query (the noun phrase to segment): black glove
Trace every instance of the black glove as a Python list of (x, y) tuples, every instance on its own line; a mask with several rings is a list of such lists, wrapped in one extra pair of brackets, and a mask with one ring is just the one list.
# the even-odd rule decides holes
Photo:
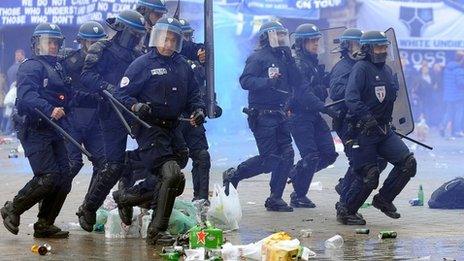
[(145, 119), (149, 117), (151, 114), (152, 113), (151, 108), (148, 104), (144, 103), (135, 103), (137, 104), (133, 105), (132, 109), (141, 119)]
[(205, 115), (203, 109), (199, 108), (192, 113), (191, 119), (192, 117), (196, 126), (203, 124), (205, 121)]
[(115, 86), (111, 84), (109, 84), (101, 86), (102, 91), (103, 90), (107, 90), (109, 93), (113, 94), (116, 88)]
[(340, 112), (336, 111), (329, 107), (324, 107), (324, 110), (323, 108), (322, 113), (329, 115), (332, 119), (338, 119), (340, 116)]
[(368, 131), (374, 127), (378, 126), (378, 122), (377, 121), (373, 116), (370, 116), (360, 121), (360, 123), (361, 133), (362, 133), (366, 134)]

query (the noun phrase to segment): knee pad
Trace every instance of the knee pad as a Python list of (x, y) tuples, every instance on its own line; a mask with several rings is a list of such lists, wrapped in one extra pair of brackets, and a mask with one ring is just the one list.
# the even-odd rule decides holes
[(54, 189), (60, 181), (60, 175), (56, 173), (53, 174), (47, 174), (40, 176), (37, 180), (37, 185), (41, 187), (44, 190), (50, 191)]
[(209, 169), (211, 165), (211, 161), (209, 152), (206, 150), (197, 150), (192, 152), (192, 159), (197, 162), (197, 164), (204, 167)]
[(370, 165), (363, 168), (362, 168), (361, 172), (363, 176), (363, 182), (367, 188), (371, 189), (375, 189), (378, 187), (379, 183), (379, 179), (380, 173), (379, 169), (377, 165)]
[(320, 157), (319, 153), (310, 153), (303, 157), (300, 162), (302, 170), (303, 169), (307, 169), (312, 168), (314, 172), (316, 170), (318, 166), (320, 161)]
[(172, 161), (168, 161), (162, 165), (161, 170), (161, 172), (162, 182), (168, 184), (169, 188), (178, 188), (181, 181), (183, 177), (183, 175), (179, 166), (177, 162), (170, 160)]
[(413, 154), (409, 154), (401, 163), (401, 172), (409, 177), (413, 177), (416, 175), (417, 169), (417, 163), (415, 158)]

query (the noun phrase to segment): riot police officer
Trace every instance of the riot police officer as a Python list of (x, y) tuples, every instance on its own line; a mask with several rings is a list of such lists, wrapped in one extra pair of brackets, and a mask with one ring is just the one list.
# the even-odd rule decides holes
[[(180, 123), (179, 128), (189, 150), (189, 155), (192, 160), (192, 173), (194, 196), (193, 200), (208, 200), (209, 184), (209, 173), (211, 165), (210, 155), (208, 151), (208, 142), (206, 136), (206, 128), (202, 125), (195, 127), (184, 121)], [(179, 21), (182, 26), (183, 42), (180, 54), (184, 56), (194, 72), (194, 76), (199, 85), (201, 97), (205, 102), (206, 94), (205, 69), (203, 65), (205, 61), (204, 44), (193, 43), (193, 29), (186, 19), (180, 19)]]
[(182, 47), (182, 34), (180, 22), (173, 18), (162, 18), (155, 25), (148, 45), (153, 48), (147, 53), (137, 59), (128, 67), (120, 84), (120, 88), (115, 93), (117, 98), (141, 118), (150, 123), (153, 128), (146, 128), (140, 127), (135, 133), (139, 146), (139, 155), (147, 170), (154, 174), (159, 176), (159, 193), (154, 200), (158, 202), (148, 229), (147, 243), (154, 244), (172, 244), (175, 240), (167, 231), (168, 224), (175, 198), (182, 194), (185, 184), (185, 179), (176, 160), (172, 144), (180, 115), (185, 111), (190, 111), (190, 124), (197, 126), (203, 123), (205, 116), (203, 110), (204, 105), (199, 94), (198, 86), (193, 77), (193, 72), (186, 61), (179, 53)]
[(40, 201), (38, 220), (34, 225), (34, 237), (41, 238), (67, 238), (69, 233), (56, 227), (54, 223), (71, 188), (71, 177), (65, 144), (63, 138), (35, 111), (37, 110), (50, 117), (55, 121), (60, 122), (68, 112), (68, 105), (72, 95), (67, 77), (61, 65), (57, 60), (57, 54), (62, 45), (64, 38), (59, 27), (55, 24), (43, 23), (36, 27), (31, 38), (33, 57), (23, 62), (20, 66), (18, 72), (18, 85), (17, 102), (18, 114), (15, 118), (19, 138), (30, 163), (34, 176), (18, 193), (12, 201), (7, 201), (1, 211), (4, 225), (12, 234), (18, 234), (20, 221), (20, 215)]
[[(81, 74), (85, 57), (91, 45), (107, 36), (101, 24), (94, 21), (90, 21), (81, 25), (79, 29), (76, 41), (80, 44), (81, 49), (73, 50), (66, 54), (63, 65), (71, 78), (71, 84), (74, 91), (89, 94), (87, 99), (80, 98), (75, 100), (66, 122), (66, 128), (69, 134), (78, 142), (84, 145), (85, 147), (93, 156), (91, 160), (93, 165), (93, 170), (92, 181), (104, 163), (104, 152), (102, 131), (98, 121), (97, 108), (97, 102), (98, 96), (90, 94), (95, 91), (83, 85), (81, 81)], [(83, 166), (82, 153), (76, 146), (69, 142), (66, 143), (70, 161), (72, 177), (75, 177)]]
[(349, 111), (347, 117), (351, 117), (356, 122), (358, 148), (354, 148), (350, 151), (355, 177), (347, 193), (346, 207), (349, 215), (354, 215), (365, 201), (373, 190), (378, 187), (380, 171), (378, 163), (379, 155), (394, 166), (378, 193), (373, 199), (373, 206), (379, 209), (388, 216), (395, 219), (401, 216), (392, 202), (416, 173), (416, 160), (405, 144), (391, 129), (392, 113), (398, 90), (398, 81), (389, 66), (385, 64), (388, 56), (388, 49), (390, 44), (384, 32), (374, 31), (369, 31), (362, 34), (360, 41), (361, 45), (361, 51), (365, 54), (365, 58), (354, 65), (347, 84), (345, 96), (345, 101)]
[(270, 184), (271, 194), (265, 202), (265, 206), (268, 211), (281, 211), (290, 212), (294, 210), (282, 198), (289, 172), (293, 165), (294, 153), (285, 108), (292, 91), (292, 86), (298, 85), (299, 77), (295, 63), (291, 53), (287, 28), (278, 22), (267, 22), (261, 26), (259, 33), (259, 48), (247, 59), (245, 67), (240, 79), (242, 88), (249, 91), (248, 98), (249, 108), (244, 110), (248, 115), (249, 126), (254, 135), (258, 149), (259, 155), (242, 162), (236, 169), (232, 168), (225, 171), (223, 175), (223, 180), (227, 194), (229, 183), (236, 187), (240, 180), (253, 177), (262, 173), (272, 172)]
[(194, 30), (188, 21), (184, 19), (180, 19), (179, 21), (182, 25), (183, 37), (183, 47), (181, 53), (181, 55), (185, 56), (188, 60), (201, 62), (199, 63), (201, 64), (205, 64), (206, 54), (203, 44), (194, 42), (194, 35), (193, 37)]
[[(330, 98), (335, 101), (344, 99), (347, 82), (353, 66), (356, 62), (364, 57), (361, 52), (361, 46), (359, 42), (362, 34), (361, 30), (354, 28), (349, 28), (344, 31), (339, 38), (339, 47), (337, 51), (341, 53), (341, 58), (332, 69), (330, 81)], [(353, 225), (364, 225), (365, 221), (360, 213), (355, 214), (357, 215), (348, 215), (344, 206), (344, 201), (348, 190), (354, 177), (354, 174), (351, 165), (351, 159), (348, 147), (351, 139), (349, 129), (351, 123), (345, 119), (348, 109), (344, 103), (342, 103), (333, 107), (339, 112), (339, 117), (333, 120), (333, 127), (342, 141), (345, 147), (345, 153), (349, 161), (350, 165), (345, 175), (336, 187), (337, 192), (340, 194), (340, 201), (336, 204), (337, 214), (337, 219), (342, 223)]]
[[(125, 71), (131, 62), (141, 55), (141, 50), (142, 42), (145, 36), (145, 22), (143, 16), (136, 11), (128, 10), (124, 10), (115, 18), (111, 18), (107, 20), (108, 25), (118, 33), (110, 40), (106, 40), (98, 41), (89, 48), (85, 61), (81, 77), (81, 81), (85, 86), (98, 92), (104, 90), (108, 90), (111, 94), (115, 90)], [(121, 176), (124, 168), (124, 161), (127, 138), (127, 132), (122, 123), (115, 110), (110, 106), (109, 102), (100, 103), (99, 121), (102, 127), (106, 163), (102, 171), (98, 173), (97, 178), (86, 195), (83, 203), (79, 208), (77, 213), (81, 227), (87, 231), (91, 232), (96, 221), (96, 211), (101, 205), (113, 186), (115, 185)]]
[(303, 208), (314, 208), (315, 205), (306, 195), (313, 177), (316, 172), (334, 163), (338, 155), (335, 151), (335, 148), (330, 130), (327, 124), (320, 114), (321, 112), (327, 114), (333, 118), (337, 117), (336, 112), (331, 109), (324, 106), (327, 96), (328, 81), (324, 66), (320, 64), (317, 58), (319, 45), (318, 44), (321, 34), (318, 28), (314, 25), (309, 23), (298, 26), (294, 34), (295, 42), (293, 46), (296, 54), (296, 63), (302, 78), (301, 84), (295, 86), (295, 90), (289, 108), (291, 113), (290, 122), (290, 128), (292, 136), (300, 152), (301, 160), (295, 165), (290, 174), (294, 190), (291, 196), (291, 206)]

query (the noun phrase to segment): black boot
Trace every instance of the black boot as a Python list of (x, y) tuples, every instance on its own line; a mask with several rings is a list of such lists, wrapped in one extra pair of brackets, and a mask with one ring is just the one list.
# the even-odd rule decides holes
[(163, 246), (171, 246), (175, 243), (175, 239), (170, 233), (166, 231), (162, 231), (150, 230), (150, 228), (149, 227), (147, 234), (146, 242), (150, 245)]
[(373, 206), (381, 211), (390, 218), (397, 219), (401, 217), (400, 213), (398, 213), (396, 207), (394, 206), (392, 202), (389, 202), (381, 197), (378, 193), (377, 195), (374, 196), (372, 203)]
[(96, 212), (94, 211), (88, 210), (85, 205), (81, 205), (78, 210), (79, 211), (75, 214), (78, 216), (79, 223), (81, 227), (82, 228), (86, 231), (91, 233), (96, 222)]
[(127, 225), (131, 225), (132, 221), (133, 213), (133, 207), (131, 206), (125, 206), (122, 204), (121, 203), (121, 198), (123, 194), (123, 192), (119, 190), (112, 193), (115, 203), (117, 203), (118, 208), (118, 212), (122, 222)]
[(367, 223), (366, 222), (361, 214), (357, 213), (353, 214), (348, 213), (347, 209), (342, 203), (338, 202), (336, 203), (337, 217), (337, 221), (342, 224), (347, 225), (364, 225)]
[(295, 208), (315, 208), (316, 206), (309, 198), (305, 196), (299, 197), (298, 196), (296, 193), (297, 192), (292, 192), (290, 196), (291, 198), (290, 205)]
[(228, 195), (229, 193), (229, 187), (231, 183), (234, 187), (235, 188), (237, 188), (238, 184), (238, 180), (237, 182), (234, 178), (236, 171), (236, 169), (234, 168), (230, 168), (225, 171), (224, 171), (222, 176), (223, 180), (223, 185), (225, 188), (225, 194)]
[(34, 225), (34, 237), (37, 238), (68, 238), (69, 236), (69, 232), (67, 231), (63, 231), (59, 228), (55, 226), (52, 223), (51, 225), (43, 219), (39, 219)]
[(4, 206), (0, 210), (4, 225), (7, 229), (7, 230), (16, 235), (18, 234), (19, 230), (20, 219), (20, 215), (16, 214), (13, 204), (11, 201), (7, 201)]
[(271, 195), (270, 197), (266, 199), (265, 206), (267, 211), (284, 212), (293, 212), (293, 208), (289, 206), (288, 205), (282, 198), (276, 198)]

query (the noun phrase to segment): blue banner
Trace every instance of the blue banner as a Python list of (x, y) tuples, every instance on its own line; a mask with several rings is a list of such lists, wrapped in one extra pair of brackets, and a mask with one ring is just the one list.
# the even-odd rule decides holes
[(0, 0), (0, 28), (6, 26), (12, 26), (34, 24), (45, 22), (55, 23), (61, 25), (79, 25), (87, 21), (92, 20), (102, 21), (109, 17), (115, 17), (120, 11), (128, 9), (135, 9), (136, 0)]
[(346, 4), (346, 0), (243, 0), (240, 10), (244, 13), (259, 15), (269, 15), (281, 17), (294, 18), (319, 19), (321, 9), (342, 7)]

